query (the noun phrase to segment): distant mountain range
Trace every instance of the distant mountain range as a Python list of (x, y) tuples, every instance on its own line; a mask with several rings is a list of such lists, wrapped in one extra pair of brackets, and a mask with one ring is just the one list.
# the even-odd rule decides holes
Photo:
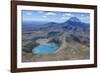
[(80, 21), (77, 17), (72, 17), (66, 21), (62, 23), (50, 22), (23, 22), (22, 27), (23, 31), (31, 31), (35, 30), (46, 29), (50, 30), (51, 28), (54, 29), (63, 29), (65, 31), (76, 31), (89, 32), (90, 28), (89, 29), (90, 25), (88, 23), (84, 23)]

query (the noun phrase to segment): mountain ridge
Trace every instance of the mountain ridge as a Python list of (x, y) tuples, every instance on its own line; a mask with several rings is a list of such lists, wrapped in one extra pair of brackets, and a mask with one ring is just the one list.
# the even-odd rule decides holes
[(88, 31), (89, 33), (89, 26), (90, 28), (89, 24), (81, 22), (77, 17), (72, 17), (70, 18), (64, 22), (62, 23), (50, 22), (43, 24), (40, 23), (40, 24), (31, 23), (30, 26), (27, 22), (27, 26), (23, 24), (23, 30), (27, 29), (31, 30), (29, 29), (33, 30), (38, 29), (36, 30), (43, 29), (48, 29), (52, 28), (53, 29), (54, 28), (55, 29), (59, 28), (57, 29), (64, 29), (66, 32), (66, 30), (69, 31), (83, 31), (87, 32)]

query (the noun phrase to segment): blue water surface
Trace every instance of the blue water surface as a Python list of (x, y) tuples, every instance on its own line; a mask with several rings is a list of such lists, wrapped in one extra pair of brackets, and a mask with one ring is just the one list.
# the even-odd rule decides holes
[(47, 44), (43, 45), (40, 45), (32, 49), (32, 53), (35, 54), (47, 54), (54, 53), (58, 48), (59, 47), (55, 44)]

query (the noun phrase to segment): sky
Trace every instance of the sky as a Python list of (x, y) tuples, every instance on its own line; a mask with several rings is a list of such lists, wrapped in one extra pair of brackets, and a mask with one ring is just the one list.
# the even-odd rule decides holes
[(41, 11), (27, 10), (22, 10), (22, 21), (30, 21), (43, 22), (51, 22), (62, 23), (66, 21), (72, 17), (76, 17), (82, 21), (80, 22), (89, 23), (90, 23), (90, 14), (88, 13), (81, 13), (77, 12), (79, 13), (73, 12), (60, 12), (56, 11), (58, 12), (50, 11)]

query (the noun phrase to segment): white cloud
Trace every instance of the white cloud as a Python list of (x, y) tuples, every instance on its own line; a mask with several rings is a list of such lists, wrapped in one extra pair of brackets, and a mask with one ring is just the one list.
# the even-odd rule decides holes
[(86, 15), (82, 14), (79, 16), (83, 17)]
[(41, 16), (44, 18), (48, 17), (44, 15), (45, 16)]
[(62, 17), (61, 19), (66, 19), (66, 17)]
[(68, 16), (73, 17), (74, 15), (70, 13), (66, 13), (62, 15), (64, 16)]
[(70, 18), (71, 17), (61, 17), (62, 20), (66, 20)]
[(62, 19), (67, 19), (74, 16), (73, 14), (69, 13), (64, 13), (61, 18)]
[(25, 14), (29, 16), (33, 14), (31, 12), (28, 12)]
[(49, 12), (44, 15), (55, 15), (57, 14), (53, 12)]

